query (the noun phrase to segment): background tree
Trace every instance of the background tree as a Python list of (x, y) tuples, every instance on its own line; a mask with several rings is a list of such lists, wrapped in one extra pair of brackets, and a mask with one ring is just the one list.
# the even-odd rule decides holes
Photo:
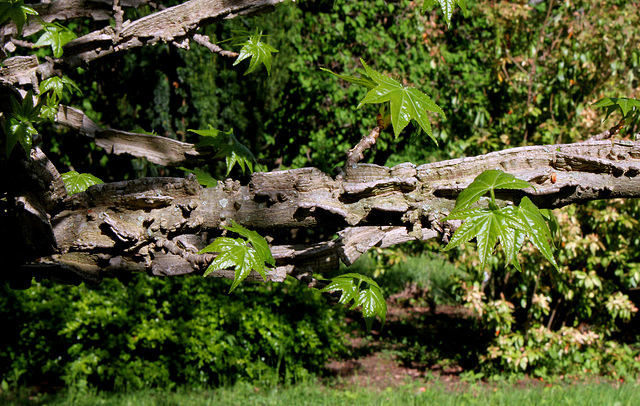
[[(282, 31), (272, 34), (278, 55), (303, 53), (281, 69), (274, 63), (272, 75), (256, 79), (260, 93), (241, 98), (249, 87), (230, 66), (233, 62), (194, 64), (195, 59), (220, 59), (230, 54), (212, 43), (232, 37), (230, 28), (216, 25), (201, 34), (198, 30), (223, 18), (263, 11), (280, 1), (238, 1), (212, 4), (192, 1), (156, 12), (141, 3), (116, 3), (106, 9), (75, 7), (69, 16), (62, 1), (33, 7), (43, 19), (46, 37), (29, 42), (17, 38), (18, 30), (29, 36), (44, 26), (33, 19), (20, 30), (12, 23), (4, 26), (5, 51), (36, 44), (50, 46), (53, 57), (20, 56), (4, 60), (4, 126), (23, 124), (12, 151), (2, 163), (4, 172), (17, 175), (3, 180), (3, 226), (16, 241), (3, 247), (2, 258), (13, 271), (4, 275), (16, 286), (29, 286), (33, 276), (66, 282), (97, 281), (108, 275), (122, 277), (135, 270), (162, 276), (205, 271), (215, 255), (200, 251), (234, 222), (268, 236), (276, 267), (265, 271), (268, 280), (281, 281), (289, 274), (312, 286), (322, 286), (313, 274), (336, 269), (340, 260), (349, 265), (368, 249), (450, 236), (444, 216), (453, 209), (456, 196), (482, 171), (499, 167), (533, 184), (536, 188), (501, 193), (500, 201), (519, 201), (525, 195), (541, 207), (552, 208), (603, 198), (638, 196), (637, 142), (631, 141), (599, 141), (498, 151), (508, 146), (575, 141), (602, 132), (592, 114), (589, 122), (582, 113), (601, 88), (633, 88), (638, 52), (633, 48), (635, 32), (599, 47), (579, 35), (633, 25), (635, 2), (620, 3), (620, 17), (603, 16), (589, 3), (556, 5), (509, 3), (499, 7), (484, 2), (470, 8), (468, 22), (456, 24), (463, 16), (454, 13), (453, 33), (436, 24), (437, 12), (421, 15), (419, 4), (375, 2), (375, 8), (345, 3), (331, 9), (331, 2), (302, 2), (299, 9), (285, 4), (284, 23), (298, 21), (294, 33)], [(577, 254), (560, 257), (560, 273), (528, 260), (516, 278), (496, 262), (462, 283), (460, 293), (502, 338), (488, 358), (523, 369), (544, 356), (532, 343), (531, 353), (520, 350), (543, 318), (542, 336), (596, 318), (568, 310), (602, 308), (598, 315), (607, 319), (596, 339), (613, 330), (616, 317), (630, 318), (635, 307), (626, 294), (638, 284), (636, 261), (610, 259), (602, 273), (613, 272), (619, 280), (604, 287), (595, 269), (580, 270), (571, 260), (585, 260)], [(328, 74), (299, 74), (314, 65), (351, 75), (361, 57), (378, 71), (399, 74), (407, 84), (426, 89), (450, 119), (434, 122), (433, 135), (444, 147), (440, 149), (426, 137), (395, 138), (385, 135), (377, 139), (375, 153), (367, 152), (367, 161), (391, 166), (407, 160), (414, 162), (390, 168), (366, 163), (339, 168), (341, 154), (375, 126), (375, 110), (362, 109), (353, 114), (338, 107), (353, 104), (364, 95)], [(269, 167), (314, 165), (321, 168), (259, 173), (203, 190), (195, 178), (128, 178), (146, 174), (179, 174), (172, 167), (191, 167), (193, 172), (223, 175), (230, 167), (212, 160), (214, 153), (186, 129), (208, 125), (235, 132), (263, 160), (275, 149), (279, 158), (261, 162)], [(71, 136), (54, 127), (41, 132), (45, 153), (23, 142), (29, 138), (39, 140), (28, 113), (37, 109), (27, 91), (41, 94), (44, 111), (71, 96), (55, 90), (64, 86), (65, 74), (73, 78), (85, 95), (81, 111), (61, 104), (54, 123), (75, 129)], [(56, 167), (76, 167), (110, 181), (69, 197)], [(75, 34), (50, 22), (79, 17), (92, 18), (92, 24), (74, 26)], [(563, 346), (564, 332), (531, 342)], [(108, 128), (114, 124), (150, 130), (161, 136)], [(429, 53), (429, 63), (398, 64), (401, 55), (408, 61)], [(491, 152), (473, 159), (433, 162), (442, 158)], [(624, 208), (624, 219), (633, 219), (635, 203)], [(545, 290), (559, 280), (564, 282), (558, 293)], [(630, 119), (622, 135), (638, 132)], [(113, 79), (124, 74), (141, 87)], [(583, 281), (586, 290), (576, 296), (575, 281)], [(512, 306), (517, 298), (525, 311), (520, 316)], [(233, 277), (234, 271), (218, 270), (213, 275)], [(342, 42), (325, 40), (334, 29)], [(41, 85), (59, 76), (58, 87)], [(233, 142), (233, 153), (242, 158), (242, 149)], [(103, 164), (96, 172), (88, 166), (97, 161)], [(638, 108), (622, 112), (631, 119)], [(633, 220), (629, 220), (624, 232), (633, 230)], [(409, 29), (396, 21), (412, 21)], [(598, 291), (598, 305), (589, 295)], [(524, 326), (512, 334), (513, 323)], [(27, 6), (15, 1), (10, 9)], [(627, 240), (616, 252), (634, 243)]]

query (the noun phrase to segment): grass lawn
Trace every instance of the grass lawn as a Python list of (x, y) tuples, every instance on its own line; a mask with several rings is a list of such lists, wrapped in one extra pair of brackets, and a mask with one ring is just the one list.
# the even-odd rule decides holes
[(181, 389), (174, 391), (151, 390), (127, 393), (59, 393), (55, 395), (44, 395), (30, 396), (26, 393), (15, 395), (0, 394), (0, 405), (65, 405), (161, 406), (178, 405), (182, 406), (211, 405), (284, 405), (288, 406), (321, 405), (446, 405), (456, 406), (487, 405), (612, 406), (640, 406), (640, 385), (628, 383), (618, 385), (610, 383), (580, 383), (569, 385), (558, 384), (552, 385), (533, 384), (522, 386), (501, 383), (495, 384), (473, 383), (440, 384), (436, 382), (421, 384), (416, 382), (380, 390), (372, 387), (358, 387), (338, 388), (310, 382), (287, 387), (260, 388), (247, 384), (238, 384), (232, 387), (212, 390), (195, 390)]

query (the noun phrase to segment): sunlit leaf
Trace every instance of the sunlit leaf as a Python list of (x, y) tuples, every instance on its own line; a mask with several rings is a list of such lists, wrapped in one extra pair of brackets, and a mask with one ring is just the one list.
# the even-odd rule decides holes
[(266, 271), (264, 263), (254, 248), (249, 246), (243, 239), (235, 239), (227, 237), (218, 237), (213, 243), (203, 249), (198, 253), (215, 252), (219, 253), (214, 260), (208, 267), (204, 274), (205, 276), (215, 271), (234, 268), (235, 272), (234, 280), (230, 289), (232, 291), (254, 270), (260, 274), (266, 282)]
[(231, 226), (224, 226), (228, 230), (234, 232), (246, 238), (251, 245), (257, 252), (261, 260), (275, 267), (275, 260), (272, 255), (272, 253), (266, 240), (258, 233), (256, 231), (250, 230), (236, 223), (235, 221), (231, 220)]
[(526, 234), (529, 239), (544, 256), (549, 261), (557, 268), (559, 267), (553, 255), (553, 250), (550, 243), (552, 240), (552, 234), (546, 222), (539, 209), (533, 204), (529, 198), (525, 196), (520, 203), (517, 209), (517, 217), (522, 220), (526, 227)]
[(225, 157), (227, 169), (227, 177), (235, 165), (238, 164), (244, 174), (247, 168), (250, 172), (254, 171), (255, 158), (249, 149), (239, 142), (233, 134), (233, 130), (225, 132), (212, 128), (205, 130), (188, 130), (204, 137), (194, 146), (197, 148), (211, 146), (218, 150), (215, 157)]
[(217, 187), (218, 181), (214, 178), (207, 172), (200, 170), (196, 168), (194, 169), (190, 169), (182, 167), (177, 168), (193, 174), (196, 176), (197, 181), (203, 186), (208, 187)]
[(592, 105), (593, 108), (606, 108), (605, 121), (614, 111), (619, 110), (624, 117), (628, 117), (629, 113), (637, 114), (640, 110), (640, 100), (635, 99), (623, 98), (604, 98), (599, 100)]
[(456, 205), (450, 214), (453, 214), (468, 208), (488, 192), (493, 196), (494, 189), (523, 189), (531, 186), (528, 182), (518, 179), (511, 175), (498, 170), (487, 170), (478, 175), (470, 185), (462, 191), (456, 200)]
[(366, 289), (361, 290), (358, 296), (357, 304), (362, 306), (362, 310), (365, 321), (367, 327), (367, 331), (371, 331), (372, 323), (376, 316), (379, 316), (383, 326), (386, 320), (387, 306), (380, 288), (376, 286), (371, 285)]
[(330, 73), (345, 81), (359, 85), (371, 89), (375, 88), (378, 84), (369, 77), (365, 73), (361, 73), (361, 77), (357, 77), (348, 75), (343, 75), (335, 73), (328, 69), (324, 68), (319, 68), (322, 70)]
[(391, 122), (396, 137), (408, 124), (411, 119), (415, 120), (426, 133), (437, 143), (432, 131), (430, 121), (426, 111), (438, 113), (444, 117), (444, 113), (441, 108), (426, 95), (414, 88), (404, 86), (396, 80), (387, 76), (381, 74), (371, 69), (362, 59), (361, 61), (367, 74), (372, 80), (377, 83), (376, 87), (370, 90), (360, 103), (358, 108), (365, 104), (374, 104), (388, 102), (390, 103)]
[(243, 238), (218, 237), (213, 243), (202, 249), (199, 253), (215, 252), (220, 253), (208, 267), (204, 274), (205, 276), (215, 271), (234, 268), (235, 272), (234, 280), (230, 290), (232, 291), (254, 270), (260, 274), (266, 282), (266, 270), (265, 263), (275, 267), (275, 261), (272, 255), (266, 240), (256, 232), (247, 229), (232, 221), (232, 225), (225, 228), (242, 236)]
[(456, 219), (464, 221), (451, 238), (449, 244), (445, 247), (445, 251), (449, 250), (473, 239), (476, 238), (482, 269), (492, 254), (498, 239), (502, 243), (509, 259), (513, 258), (513, 253), (515, 249), (516, 240), (513, 233), (508, 229), (527, 231), (526, 227), (523, 223), (516, 215), (514, 207), (509, 206), (501, 209), (474, 209), (459, 211), (444, 218), (448, 220)]
[(464, 13), (467, 11), (466, 6), (466, 0), (425, 0), (423, 4), (422, 10), (423, 14), (427, 10), (438, 4), (439, 4), (442, 10), (447, 26), (451, 26), (451, 18), (456, 3), (461, 8)]
[[(387, 306), (380, 288), (378, 284), (372, 279), (364, 275), (353, 273), (348, 273), (332, 279), (330, 283), (320, 291), (325, 292), (331, 292), (338, 291), (342, 292), (338, 303), (347, 304), (353, 302), (351, 309), (362, 307), (363, 314), (368, 331), (370, 331), (373, 321), (376, 316), (380, 317), (383, 325), (386, 319)], [(365, 282), (368, 286), (361, 289), (362, 282)]]
[(90, 186), (103, 183), (103, 181), (91, 174), (87, 173), (79, 173), (75, 171), (71, 171), (61, 174), (61, 176), (63, 181), (66, 189), (69, 195), (85, 191)]
[(35, 134), (37, 134), (37, 130), (33, 126), (31, 122), (25, 121), (20, 121), (12, 117), (6, 122), (6, 132), (7, 136), (6, 149), (6, 156), (9, 157), (13, 149), (18, 142), (21, 144), (28, 159), (32, 146), (32, 139)]
[(250, 36), (248, 40), (240, 45), (243, 45), (237, 58), (233, 65), (235, 66), (244, 60), (250, 57), (249, 67), (245, 73), (245, 75), (250, 73), (256, 70), (261, 62), (267, 70), (268, 74), (270, 74), (272, 59), (272, 53), (278, 52), (278, 50), (262, 41), (263, 35), (257, 32)]
[(54, 76), (50, 78), (45, 80), (40, 83), (40, 94), (50, 91), (54, 93), (58, 100), (61, 100), (65, 89), (66, 88), (70, 90), (75, 91), (80, 94), (83, 94), (75, 82), (66, 76), (58, 77), (59, 76)]
[(28, 15), (37, 15), (38, 13), (32, 8), (25, 5), (23, 0), (5, 0), (0, 3), (0, 25), (4, 24), (4, 23), (8, 18), (15, 23), (18, 36), (22, 35), (22, 29), (27, 20)]
[(35, 47), (50, 45), (54, 55), (54, 57), (59, 58), (63, 55), (63, 46), (77, 37), (75, 33), (59, 24), (55, 23), (44, 23), (43, 26), (44, 32), (35, 44)]

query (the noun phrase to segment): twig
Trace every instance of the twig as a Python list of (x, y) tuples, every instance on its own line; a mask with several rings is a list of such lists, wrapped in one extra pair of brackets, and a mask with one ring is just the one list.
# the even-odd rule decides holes
[(620, 121), (610, 129), (603, 132), (599, 134), (593, 136), (585, 141), (596, 141), (608, 139), (614, 137), (626, 124), (625, 117), (622, 117)]
[(231, 51), (224, 50), (216, 44), (211, 43), (210, 38), (207, 36), (199, 34), (194, 34), (192, 38), (197, 43), (202, 46), (206, 47), (208, 49), (212, 52), (220, 54), (222, 56), (234, 58), (238, 56), (239, 54), (235, 52)]
[(348, 167), (348, 165), (355, 165), (364, 158), (364, 151), (372, 147), (376, 142), (379, 136), (381, 131), (381, 127), (377, 126), (367, 136), (363, 137), (359, 143), (355, 147), (351, 149), (347, 152), (347, 158), (345, 163)]
[(122, 30), (123, 24), (123, 14), (124, 14), (121, 6), (120, 5), (120, 0), (114, 0), (113, 5), (114, 16), (115, 22), (115, 38), (119, 37)]

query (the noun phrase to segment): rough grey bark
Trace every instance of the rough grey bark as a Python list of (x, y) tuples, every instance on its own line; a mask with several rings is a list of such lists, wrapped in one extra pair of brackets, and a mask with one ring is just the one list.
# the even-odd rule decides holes
[[(0, 260), (4, 265), (1, 278), (12, 279), (17, 286), (28, 286), (33, 276), (63, 282), (95, 281), (132, 272), (146, 272), (165, 277), (203, 271), (215, 255), (197, 253), (223, 232), (223, 226), (233, 220), (268, 237), (277, 266), (268, 275), (269, 281), (282, 281), (288, 274), (314, 285), (313, 273), (336, 269), (340, 260), (348, 266), (371, 247), (386, 247), (412, 240), (445, 239), (456, 225), (441, 221), (452, 208), (457, 196), (482, 170), (500, 169), (532, 183), (535, 188), (498, 194), (502, 204), (517, 203), (525, 194), (541, 207), (551, 208), (598, 199), (640, 197), (640, 143), (627, 141), (592, 141), (574, 144), (516, 148), (479, 156), (422, 165), (407, 163), (391, 168), (357, 163), (366, 147), (364, 142), (357, 145), (341, 174), (334, 178), (312, 168), (254, 174), (246, 186), (229, 178), (214, 188), (203, 189), (194, 178), (149, 178), (91, 186), (87, 191), (69, 197), (55, 168), (39, 148), (33, 148), (28, 159), (16, 152), (3, 165), (2, 191), (0, 202), (0, 227), (13, 242), (0, 245)], [(41, 63), (34, 56), (7, 58), (0, 71), (3, 114), (6, 118), (7, 98), (37, 87), (39, 81), (67, 67), (89, 62), (107, 54), (162, 41), (185, 45), (201, 25), (240, 14), (267, 10), (282, 0), (193, 0), (135, 21), (102, 29), (68, 44), (62, 58)], [(56, 121), (92, 139), (109, 153), (142, 156), (157, 164), (175, 166), (202, 159), (203, 153), (190, 144), (164, 138), (99, 127), (78, 110), (61, 105)], [(304, 245), (289, 245), (289, 229), (322, 228), (339, 237)], [(123, 7), (141, 3), (122, 1), (119, 6), (86, 15), (98, 19)], [(213, 276), (232, 277), (233, 271), (218, 271)], [(62, 15), (61, 7), (70, 1), (61, 0), (54, 19)], [(93, 3), (82, 2), (84, 11), (94, 9)], [(249, 279), (261, 279), (256, 273)]]

